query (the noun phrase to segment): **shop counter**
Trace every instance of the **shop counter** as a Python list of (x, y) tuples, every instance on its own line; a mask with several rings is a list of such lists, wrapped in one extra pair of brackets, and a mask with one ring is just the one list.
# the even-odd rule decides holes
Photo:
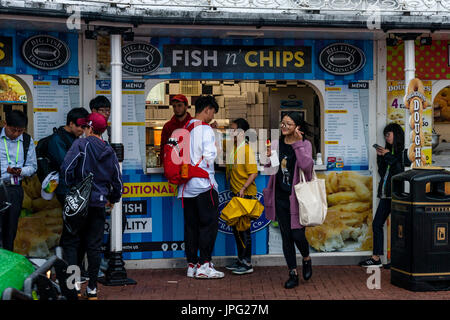
[[(123, 245), (124, 259), (131, 260), (151, 259), (184, 258), (184, 226), (182, 201), (176, 197), (177, 191), (175, 186), (168, 183), (163, 174), (163, 168), (148, 168), (146, 174), (138, 170), (123, 170), (124, 185), (123, 204), (123, 213), (127, 215), (127, 224), (123, 239)], [(335, 253), (339, 255), (360, 255), (364, 251), (369, 250), (367, 246), (371, 244), (370, 231), (367, 224), (356, 226), (348, 226), (354, 239), (329, 238), (321, 244), (313, 240), (311, 250), (314, 255), (322, 252), (328, 255)], [(278, 226), (267, 220), (264, 211), (260, 218), (252, 223), (252, 251), (254, 255), (282, 254), (281, 236)], [(236, 256), (236, 247), (232, 229), (223, 221), (219, 219), (219, 230), (214, 250), (213, 256)], [(226, 181), (225, 172), (217, 170), (215, 175), (219, 190), (219, 210), (221, 211), (231, 199), (230, 184)], [(270, 176), (261, 174), (256, 179), (258, 200), (264, 205), (262, 190), (266, 187)], [(333, 176), (341, 174), (346, 177), (354, 177), (358, 173), (332, 172), (326, 172), (326, 165), (314, 167), (318, 174), (322, 178), (329, 174)], [(324, 225), (322, 229), (307, 234), (316, 240), (322, 232), (333, 234)], [(369, 207), (365, 212), (361, 212), (367, 220), (372, 218), (372, 211)], [(369, 186), (371, 176), (362, 176)], [(106, 229), (109, 233), (109, 218)], [(334, 219), (332, 212), (329, 219)]]
[[(127, 215), (127, 226), (123, 238), (123, 245), (124, 259), (184, 258), (184, 226), (182, 202), (176, 197), (177, 191), (175, 187), (167, 182), (162, 172), (162, 168), (153, 168), (148, 170), (150, 174), (142, 174), (138, 171), (124, 170), (123, 175), (124, 186), (123, 203), (123, 214)], [(270, 221), (266, 220), (263, 213), (260, 218), (252, 223), (252, 232), (253, 254), (268, 254), (268, 231), (267, 227)], [(228, 256), (237, 254), (231, 228), (220, 220), (216, 244), (214, 249), (213, 256)], [(216, 172), (215, 177), (219, 186), (219, 209), (221, 210), (231, 198), (231, 192), (225, 178), (225, 172)], [(262, 189), (267, 185), (269, 176), (259, 175), (256, 180), (259, 200), (263, 203)], [(109, 218), (108, 216), (106, 232), (109, 232)]]
[[(163, 167), (156, 167), (154, 168), (147, 168), (147, 174), (163, 174), (164, 172), (164, 171)], [(326, 165), (315, 165), (314, 168), (315, 171), (325, 171), (326, 169)], [(261, 171), (260, 169), (259, 171)]]

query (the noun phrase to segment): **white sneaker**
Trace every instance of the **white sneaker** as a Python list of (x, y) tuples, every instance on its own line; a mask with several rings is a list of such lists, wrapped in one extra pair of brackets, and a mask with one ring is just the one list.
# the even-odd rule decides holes
[(196, 274), (196, 272), (198, 268), (199, 264), (195, 264), (191, 263), (188, 264), (187, 277), (194, 278)]
[(224, 277), (224, 273), (216, 270), (215, 269), (212, 263), (208, 262), (206, 262), (198, 268), (197, 269), (195, 277), (197, 278), (208, 279), (215, 279), (222, 278)]

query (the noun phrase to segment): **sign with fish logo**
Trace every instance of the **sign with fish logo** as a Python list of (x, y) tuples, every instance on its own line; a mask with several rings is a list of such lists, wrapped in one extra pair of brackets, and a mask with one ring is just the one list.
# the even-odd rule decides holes
[(162, 60), (161, 54), (157, 48), (147, 43), (139, 42), (132, 42), (134, 43), (127, 44), (122, 47), (122, 61), (123, 65), (122, 68), (124, 72), (135, 75), (142, 75), (150, 73), (158, 68)]
[(361, 70), (364, 66), (366, 62), (366, 58), (364, 52), (359, 48), (355, 46), (349, 44), (343, 43), (334, 43), (322, 49), (319, 55), (319, 63), (322, 68), (329, 73), (336, 75), (347, 75), (355, 73)]
[(25, 40), (22, 46), (22, 54), (25, 61), (37, 69), (46, 70), (54, 70), (62, 67), (70, 60), (70, 50), (66, 43), (54, 37), (47, 35), (36, 35)]

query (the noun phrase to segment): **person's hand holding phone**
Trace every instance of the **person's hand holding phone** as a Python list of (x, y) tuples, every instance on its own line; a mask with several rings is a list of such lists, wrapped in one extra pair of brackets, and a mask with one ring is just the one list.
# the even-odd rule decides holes
[(373, 147), (376, 148), (377, 155), (384, 156), (387, 152), (388, 154), (389, 150), (384, 148), (377, 144), (374, 144)]
[(8, 173), (14, 176), (20, 176), (22, 169), (18, 167), (12, 167), (14, 168), (8, 167), (7, 169), (7, 173)]

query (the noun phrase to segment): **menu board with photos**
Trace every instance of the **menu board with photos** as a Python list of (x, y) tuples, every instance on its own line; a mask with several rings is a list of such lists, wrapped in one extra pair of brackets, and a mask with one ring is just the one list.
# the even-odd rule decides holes
[(53, 128), (57, 128), (66, 124), (67, 113), (73, 108), (80, 107), (79, 78), (60, 78), (52, 76), (34, 76), (34, 123), (34, 140), (37, 141), (53, 133)]
[(368, 170), (368, 143), (369, 91), (367, 82), (345, 82), (327, 81), (325, 87), (325, 159), (328, 170)]
[[(122, 83), (122, 134), (124, 149), (124, 155), (123, 168), (126, 169), (136, 170), (143, 169), (145, 165), (145, 81), (125, 80)], [(96, 95), (102, 95), (106, 97), (111, 101), (111, 80), (97, 80), (96, 85)], [(110, 122), (114, 115), (111, 114)]]

